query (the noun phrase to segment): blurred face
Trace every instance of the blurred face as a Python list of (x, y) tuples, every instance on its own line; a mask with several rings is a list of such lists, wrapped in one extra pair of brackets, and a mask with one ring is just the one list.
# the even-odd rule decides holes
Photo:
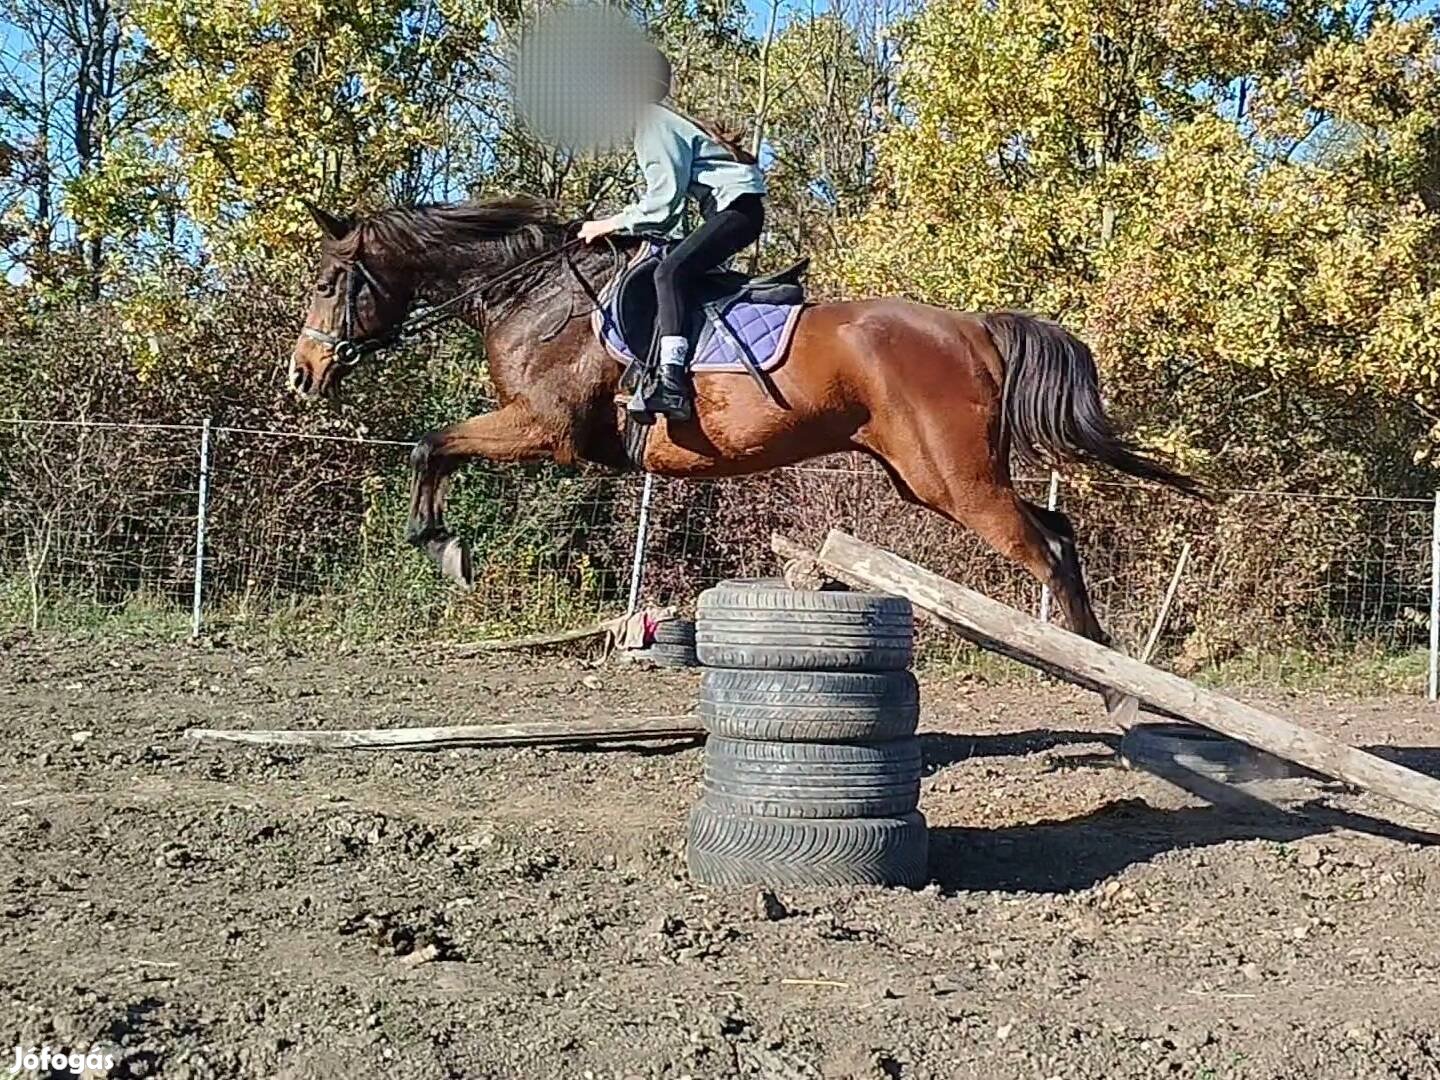
[(669, 91), (669, 65), (628, 15), (612, 6), (561, 6), (539, 15), (521, 34), (511, 68), (512, 92), (518, 114), (530, 132), (544, 142), (574, 150), (602, 150), (629, 144), (635, 121), (647, 104), (662, 101)]
[(293, 391), (309, 399), (334, 393), (345, 372), (359, 359), (347, 353), (347, 346), (377, 337), (394, 326), (404, 316), (404, 306), (376, 275), (374, 269), (353, 254), (348, 259), (337, 254), (337, 246), (355, 228), (351, 222), (312, 208), (312, 213), (325, 232), (321, 263), (301, 332), (294, 347), (289, 366), (289, 383)]

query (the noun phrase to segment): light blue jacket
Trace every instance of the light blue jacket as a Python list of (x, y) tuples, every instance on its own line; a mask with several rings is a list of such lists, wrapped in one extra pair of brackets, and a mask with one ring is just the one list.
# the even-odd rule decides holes
[(688, 119), (661, 105), (647, 106), (634, 134), (634, 150), (647, 184), (643, 196), (618, 214), (622, 230), (652, 232), (672, 237), (680, 234), (686, 194), (706, 203), (706, 195), (714, 199), (713, 210), (722, 210), (743, 194), (766, 195), (765, 181), (758, 167), (736, 161), (723, 146)]

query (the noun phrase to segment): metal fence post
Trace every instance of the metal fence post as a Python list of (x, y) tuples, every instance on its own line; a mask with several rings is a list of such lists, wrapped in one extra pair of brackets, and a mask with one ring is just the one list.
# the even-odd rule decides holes
[(206, 521), (208, 508), (209, 464), (211, 420), (207, 417), (202, 424), (199, 454), (199, 474), (192, 607), (192, 637), (198, 638), (202, 631), (202, 609)]
[[(1060, 478), (1058, 471), (1051, 469), (1047, 505), (1047, 509), (1053, 511), (1057, 509)], [(1039, 611), (1039, 619), (1043, 622), (1048, 622), (1050, 613), (1052, 598), (1049, 586), (1042, 586), (1042, 590)]]
[(645, 555), (648, 537), (649, 519), (655, 477), (653, 473), (647, 473), (643, 482), (639, 515), (636, 532), (632, 563), (627, 614), (634, 614), (638, 608), (645, 561)]
[(1432, 518), (1431, 562), (1430, 631), (1427, 697), (1432, 702), (1440, 698), (1440, 489), (1435, 492), (1434, 508)]

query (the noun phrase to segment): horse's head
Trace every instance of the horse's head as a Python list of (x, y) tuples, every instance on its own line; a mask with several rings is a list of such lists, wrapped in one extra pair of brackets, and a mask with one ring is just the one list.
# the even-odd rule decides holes
[(357, 222), (310, 207), (324, 234), (321, 265), (305, 322), (290, 361), (290, 384), (299, 393), (310, 398), (333, 392), (341, 377), (365, 355), (393, 342), (418, 294), (433, 302), (447, 295), (448, 316), (467, 318), (486, 304), (526, 290), (550, 265), (548, 256), (559, 251), (564, 232), (548, 204), (525, 196), (472, 202), (389, 209)]
[(301, 333), (293, 350), (289, 367), (290, 388), (307, 398), (333, 393), (345, 373), (376, 345), (387, 340), (405, 317), (413, 297), (408, 275), (394, 274), (381, 252), (366, 252), (363, 226), (355, 220), (338, 216), (306, 204), (323, 231), (321, 264)]

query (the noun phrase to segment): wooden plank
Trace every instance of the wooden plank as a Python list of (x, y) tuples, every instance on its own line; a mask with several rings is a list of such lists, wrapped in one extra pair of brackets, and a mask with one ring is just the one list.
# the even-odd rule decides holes
[[(959, 634), (983, 648), (1032, 667), (1051, 677), (1102, 695), (1106, 689), (1104, 685), (1065, 668), (1053, 664), (980, 631), (958, 627), (935, 613), (917, 605), (915, 614), (922, 621)], [(870, 590), (874, 586), (847, 571), (845, 567), (822, 563), (818, 554), (779, 534), (772, 534), (771, 549), (782, 559), (798, 563), (812, 562), (825, 577), (860, 590)], [(1184, 717), (1149, 703), (1139, 702), (1140, 708), (1147, 713), (1180, 722)], [(1130, 723), (1122, 723), (1121, 727), (1128, 727)]]
[(431, 750), (538, 745), (580, 745), (621, 741), (645, 741), (703, 737), (705, 728), (697, 716), (624, 717), (606, 721), (538, 722), (418, 728), (319, 730), (269, 729), (249, 730), (189, 729), (187, 736), (202, 741), (241, 743), (319, 750)]
[(1016, 653), (1128, 695), (1312, 770), (1386, 796), (1406, 805), (1440, 817), (1440, 781), (1344, 744), (1282, 718), (1157, 669), (1056, 626), (1045, 623), (847, 534), (832, 530), (817, 557), (822, 569), (859, 581), (873, 589), (907, 597), (916, 607), (935, 615), (961, 635), (978, 642), (999, 641), (1011, 656)]
[(465, 658), (484, 653), (556, 646), (600, 636), (614, 631), (618, 620), (611, 619), (572, 630), (506, 639), (492, 639), (458, 645), (449, 650), (449, 656), (456, 658)]

